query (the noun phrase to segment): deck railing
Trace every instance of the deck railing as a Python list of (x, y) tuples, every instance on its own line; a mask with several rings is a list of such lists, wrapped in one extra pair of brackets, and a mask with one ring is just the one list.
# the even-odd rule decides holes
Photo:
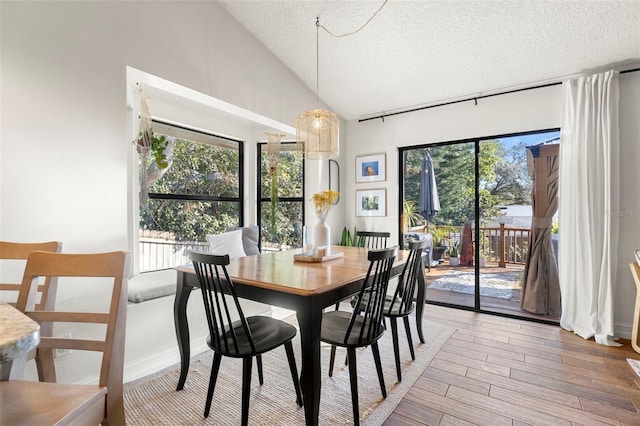
[(139, 242), (140, 272), (144, 272), (171, 268), (177, 266), (189, 263), (188, 252), (189, 249), (200, 249), (208, 247), (207, 242), (187, 241), (178, 241), (147, 237), (141, 237)]
[[(511, 228), (502, 224), (498, 227), (480, 227), (480, 252), (487, 262), (498, 263), (498, 266), (503, 267), (507, 264), (525, 265), (526, 261), (526, 255), (529, 248), (530, 234), (530, 228)], [(462, 237), (459, 231), (460, 227), (451, 227), (446, 227), (445, 244), (448, 247), (452, 241), (462, 242)], [(475, 232), (472, 228), (472, 238), (475, 238)]]

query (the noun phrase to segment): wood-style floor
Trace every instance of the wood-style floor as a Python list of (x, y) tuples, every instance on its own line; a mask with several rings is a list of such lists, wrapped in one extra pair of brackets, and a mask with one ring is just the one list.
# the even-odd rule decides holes
[(628, 340), (620, 340), (624, 347), (608, 347), (587, 341), (557, 326), (536, 323), (432, 305), (426, 305), (426, 318), (458, 328), (385, 423), (385, 425), (553, 425), (640, 425), (640, 380), (625, 358), (640, 359), (640, 354), (634, 352)]

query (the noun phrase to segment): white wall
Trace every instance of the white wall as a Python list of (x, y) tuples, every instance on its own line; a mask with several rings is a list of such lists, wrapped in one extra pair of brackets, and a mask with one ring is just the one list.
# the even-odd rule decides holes
[[(392, 241), (398, 241), (399, 200), (398, 181), (398, 147), (408, 146), (561, 127), (562, 117), (562, 87), (558, 85), (545, 88), (478, 100), (478, 105), (468, 102), (399, 115), (365, 122), (349, 121), (347, 125), (347, 152), (344, 161), (346, 165), (344, 179), (347, 183), (345, 195), (347, 226), (370, 230), (386, 230), (392, 232)], [(638, 187), (640, 180), (640, 101), (640, 72), (620, 75), (620, 154), (621, 191), (618, 276), (615, 304), (616, 335), (629, 338), (633, 316), (635, 288), (628, 265), (633, 260), (633, 250), (640, 247), (640, 199)], [(383, 218), (355, 217), (355, 190), (369, 188), (387, 188), (387, 216)], [(384, 152), (387, 157), (387, 182), (355, 184), (355, 156)]]
[[(1, 95), (0, 152), (0, 239), (15, 241), (62, 240), (64, 252), (92, 252), (135, 249), (132, 243), (135, 181), (133, 139), (134, 133), (130, 69), (136, 69), (290, 126), (299, 112), (315, 106), (315, 94), (224, 11), (217, 2), (76, 2), (21, 2), (1, 1), (0, 6)], [(255, 223), (255, 141), (262, 137), (262, 131), (236, 123), (224, 130), (248, 142), (245, 154), (247, 224)], [(220, 122), (211, 110), (201, 107), (198, 114), (185, 114), (185, 105), (176, 108), (159, 100), (156, 105), (156, 114), (206, 128)], [(64, 380), (77, 381), (87, 379), (87, 372), (72, 361), (73, 353), (59, 371)], [(316, 163), (309, 166), (309, 194), (321, 188)], [(74, 304), (75, 294), (62, 291), (58, 298), (61, 303)], [(164, 309), (154, 315), (167, 315), (156, 324), (166, 324), (173, 311)], [(127, 352), (125, 368), (142, 354)], [(128, 328), (135, 327), (139, 312), (131, 311)], [(149, 336), (150, 342), (146, 349), (153, 351), (153, 336)], [(203, 336), (191, 335), (195, 341)]]

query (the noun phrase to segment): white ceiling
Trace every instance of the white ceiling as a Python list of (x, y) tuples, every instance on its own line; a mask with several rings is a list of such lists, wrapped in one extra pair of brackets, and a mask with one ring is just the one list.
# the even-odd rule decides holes
[[(640, 65), (640, 0), (470, 0), (390, 0), (363, 30), (352, 36), (337, 38), (320, 29), (320, 70), (319, 96), (343, 119), (357, 119), (393, 111), (546, 82), (604, 65), (624, 63), (633, 67)], [(329, 31), (339, 35), (354, 31), (365, 23), (385, 0), (218, 0), (224, 8), (315, 92), (316, 88), (316, 16)]]

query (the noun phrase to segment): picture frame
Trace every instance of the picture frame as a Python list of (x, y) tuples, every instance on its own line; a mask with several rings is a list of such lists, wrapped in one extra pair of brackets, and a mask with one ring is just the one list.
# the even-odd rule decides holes
[(382, 217), (386, 216), (386, 189), (368, 189), (366, 190), (356, 190), (356, 216), (375, 217)]
[(386, 180), (386, 154), (371, 154), (373, 155), (357, 156), (355, 157), (356, 164), (355, 169), (356, 183), (369, 182), (382, 182)]

